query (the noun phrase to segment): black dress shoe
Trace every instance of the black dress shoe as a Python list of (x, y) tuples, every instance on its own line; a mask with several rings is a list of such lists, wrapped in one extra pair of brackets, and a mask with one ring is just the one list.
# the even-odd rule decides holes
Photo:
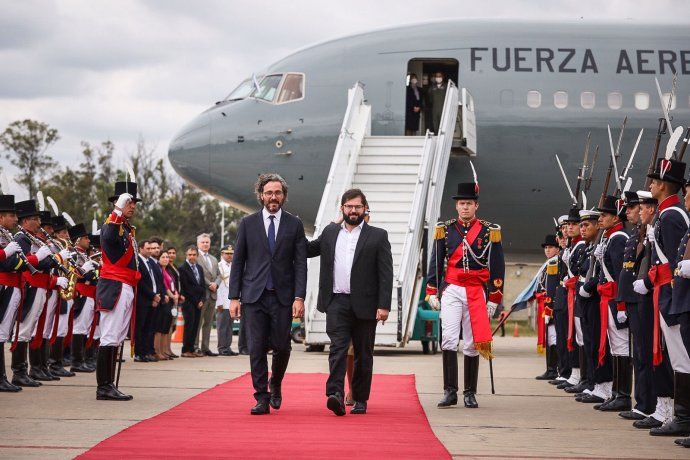
[(650, 431), (650, 435), (655, 436), (690, 436), (690, 423), (682, 421), (676, 415), (672, 420), (664, 424), (660, 427), (652, 428)]
[(569, 388), (576, 385), (572, 384), (566, 380), (559, 383), (556, 387), (558, 389), (564, 389)]
[(70, 371), (74, 373), (91, 373), (95, 371), (95, 368), (93, 368), (82, 362), (83, 363), (75, 363), (71, 366)]
[(276, 388), (271, 389), (271, 396), (269, 402), (269, 403), (272, 408), (277, 410), (280, 409), (282, 402), (282, 393), (280, 388), (276, 386)]
[(688, 448), (690, 448), (690, 438), (685, 438), (681, 439), (677, 439), (673, 442), (677, 445), (682, 446)]
[(268, 402), (266, 401), (259, 401), (250, 411), (251, 415), (265, 415), (270, 414), (270, 407)]
[(566, 380), (560, 379), (555, 379), (553, 380), (549, 380), (549, 382), (548, 383), (552, 385), (558, 385), (565, 381)]
[(606, 400), (593, 394), (586, 394), (576, 400), (582, 403), (602, 403)]
[(355, 401), (354, 405), (350, 412), (350, 414), (355, 414), (353, 415), (360, 414), (366, 414), (367, 408), (367, 402), (361, 402)]
[(596, 410), (600, 410), (605, 411), (609, 404), (611, 404), (615, 399), (615, 397), (613, 397), (606, 399), (603, 403), (597, 404), (596, 405), (592, 407)]
[(663, 423), (650, 416), (642, 420), (638, 420), (633, 423), (633, 427), (640, 429), (645, 429), (650, 430), (653, 428), (661, 427)]
[(249, 351), (246, 349), (241, 349), (243, 350), (239, 350), (239, 354), (242, 355), (249, 355)]
[(203, 351), (203, 353), (205, 356), (214, 357), (218, 356), (218, 354), (213, 352), (209, 350), (205, 350), (207, 351)]
[(632, 405), (631, 398), (623, 396), (618, 396), (603, 407), (599, 410), (610, 412), (620, 412), (631, 409)]
[(225, 356), (236, 356), (240, 353), (234, 351), (231, 349), (229, 349), (226, 353), (228, 354)]
[[(15, 385), (8, 381), (4, 375), (3, 375), (1, 376), (0, 377), (0, 392), (17, 392), (22, 391), (22, 387)], [(0, 371), (0, 372), (4, 371), (4, 369)]]
[(544, 373), (534, 378), (537, 380), (552, 380), (556, 378), (558, 376), (556, 372), (549, 370), (548, 370)]
[(335, 415), (340, 416), (344, 416), (346, 413), (346, 411), (342, 395), (338, 393), (328, 396), (327, 403), (327, 408), (332, 411)]
[(571, 387), (565, 388), (565, 392), (573, 394), (581, 393), (586, 389), (591, 389), (589, 384), (586, 382), (581, 382), (576, 385)]
[(75, 373), (67, 370), (63, 367), (59, 365), (55, 364), (51, 366), (50, 370), (52, 374), (57, 376), (60, 377), (74, 377)]
[(444, 395), (442, 399), (438, 402), (437, 407), (440, 408), (444, 408), (459, 404), (458, 403), (457, 391), (453, 389), (448, 389), (444, 391)]
[(21, 387), (38, 387), (43, 384), (33, 379), (25, 373), (14, 373), (11, 383), (14, 385)]
[(49, 376), (43, 372), (40, 368), (31, 368), (29, 375), (30, 378), (36, 381), (51, 381), (54, 379), (50, 376)]
[(97, 400), (107, 400), (128, 401), (133, 399), (133, 396), (125, 394), (121, 392), (111, 383), (106, 383), (108, 384), (101, 385), (97, 387)]
[(136, 355), (134, 358), (134, 362), (150, 362), (150, 360), (145, 356)]
[(463, 392), (464, 400), (464, 406), (467, 408), (478, 408), (478, 404), (476, 400), (475, 393), (467, 390)]
[(636, 412), (632, 410), (625, 410), (627, 411), (623, 411), (618, 414), (621, 418), (628, 420), (643, 420), (647, 417), (646, 416), (638, 412)]

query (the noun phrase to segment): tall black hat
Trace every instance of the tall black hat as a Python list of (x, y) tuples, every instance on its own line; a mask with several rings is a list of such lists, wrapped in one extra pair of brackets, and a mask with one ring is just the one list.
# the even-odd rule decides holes
[(602, 206), (597, 208), (598, 211), (611, 214), (616, 215), (622, 219), (624, 219), (626, 215), (625, 212), (626, 209), (624, 200), (612, 195), (607, 195), (604, 199)]
[(457, 194), (452, 196), (452, 199), (457, 200), (467, 199), (474, 200), (479, 200), (479, 188), (477, 183), (471, 182), (466, 183), (459, 183), (457, 186)]
[(626, 191), (624, 192), (625, 202), (627, 206), (630, 206), (635, 205), (640, 203), (639, 195), (635, 192), (630, 191)]
[(87, 232), (83, 223), (78, 223), (68, 229), (69, 235), (71, 241), (74, 242), (79, 238), (86, 236), (88, 236), (88, 232)]
[(92, 247), (100, 249), (100, 234), (95, 234), (91, 233), (88, 235)]
[(572, 206), (569, 211), (565, 222), (573, 223), (577, 223), (580, 222), (580, 208), (577, 206)]
[(134, 202), (138, 202), (142, 201), (137, 197), (137, 184), (134, 182), (119, 181), (115, 183), (114, 195), (108, 198), (109, 201), (114, 203), (122, 193), (129, 193), (133, 198)]
[(543, 249), (547, 246), (553, 246), (558, 247), (559, 245), (556, 238), (556, 235), (550, 234), (549, 234), (545, 236), (545, 239), (541, 246)]
[(50, 211), (39, 211), (39, 214), (41, 222), (41, 226), (50, 225), (48, 226), (53, 226), (53, 222)]
[(60, 215), (52, 217), (52, 225), (54, 229), (55, 232), (63, 230), (67, 227), (67, 223), (64, 217)]
[(685, 182), (684, 178), (686, 169), (686, 163), (670, 159), (660, 158), (653, 173), (647, 175), (647, 177), (677, 184), (683, 185)]
[(15, 203), (15, 208), (18, 218), (23, 218), (36, 216), (40, 216), (40, 211), (37, 210), (35, 200), (26, 200)]
[(15, 204), (14, 195), (0, 195), (0, 212), (15, 212)]

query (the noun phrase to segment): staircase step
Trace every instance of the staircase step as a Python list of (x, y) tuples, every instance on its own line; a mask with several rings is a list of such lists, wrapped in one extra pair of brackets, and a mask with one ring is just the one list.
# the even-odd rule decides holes
[(419, 164), (407, 164), (403, 165), (399, 164), (395, 165), (389, 164), (363, 164), (359, 163), (356, 168), (356, 174), (386, 174), (417, 175), (419, 171)]
[(370, 146), (381, 146), (422, 147), (425, 141), (425, 137), (421, 136), (366, 136), (363, 140), (363, 146), (369, 147)]
[(354, 183), (363, 184), (389, 184), (402, 186), (407, 185), (411, 186), (413, 191), (417, 181), (417, 174), (400, 174), (393, 172), (388, 173), (366, 174), (355, 174), (353, 181)]
[(380, 164), (393, 165), (419, 165), (421, 159), (421, 155), (415, 156), (376, 155), (372, 153), (373, 154), (362, 156), (361, 154), (358, 160), (358, 165), (371, 164), (375, 164), (382, 165)]
[(417, 147), (384, 146), (377, 146), (373, 147), (362, 147), (359, 155), (360, 157), (375, 156), (391, 156), (398, 158), (407, 156), (411, 157), (420, 158), (422, 154), (422, 149)]

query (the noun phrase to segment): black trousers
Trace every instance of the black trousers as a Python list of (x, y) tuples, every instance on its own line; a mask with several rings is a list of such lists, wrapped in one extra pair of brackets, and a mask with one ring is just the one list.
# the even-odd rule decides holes
[(568, 314), (567, 309), (554, 310), (554, 320), (556, 331), (556, 343), (558, 358), (558, 372), (561, 377), (569, 378), (571, 373), (571, 368), (570, 357), (567, 348), (568, 320)]
[(653, 377), (652, 345), (653, 341), (653, 309), (651, 304), (635, 302), (626, 303), (629, 325), (632, 337), (633, 355), (635, 409), (648, 415), (654, 412), (656, 404), (656, 394), (654, 390)]
[(292, 310), (291, 306), (282, 305), (275, 294), (269, 291), (264, 291), (258, 302), (250, 304), (242, 304), (241, 316), (245, 319), (247, 331), (247, 337), (253, 386), (255, 391), (254, 396), (257, 401), (267, 401), (270, 397), (268, 375), (268, 363), (267, 354), (269, 349), (273, 351), (270, 387), (280, 387), (288, 364), (291, 350), (291, 340)]
[(201, 314), (201, 310), (195, 305), (185, 303), (182, 307), (184, 322), (183, 342), (182, 353), (190, 353), (194, 352), (197, 333)]
[(149, 345), (149, 334), (151, 327), (151, 318), (153, 315), (153, 310), (150, 304), (142, 302), (137, 302), (136, 307), (135, 332), (135, 354), (139, 356), (144, 356), (150, 354)]
[(329, 351), (329, 369), (330, 373), (326, 387), (326, 395), (332, 395), (338, 393), (344, 396), (344, 380), (346, 373), (347, 353), (351, 340), (354, 348), (354, 372), (352, 380), (352, 397), (355, 401), (362, 402), (368, 401), (370, 395), (373, 367), (373, 354), (377, 321), (373, 319), (361, 319), (356, 316), (351, 305), (350, 296), (336, 294), (327, 309), (326, 330), (331, 343)]
[(248, 353), (247, 335), (246, 326), (246, 322), (243, 316), (240, 316), (240, 321), (238, 337), (238, 349), (240, 352), (247, 351)]
[(592, 377), (591, 382), (596, 384), (599, 383), (609, 382), (613, 380), (613, 372), (610, 348), (607, 344), (603, 364), (599, 364), (598, 356), (599, 352), (601, 320), (599, 310), (599, 298), (595, 297), (583, 303), (584, 314), (581, 322), (582, 326), (588, 365)]

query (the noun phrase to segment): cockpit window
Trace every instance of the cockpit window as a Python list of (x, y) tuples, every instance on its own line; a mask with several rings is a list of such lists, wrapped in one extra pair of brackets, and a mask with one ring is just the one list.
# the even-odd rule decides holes
[(260, 81), (258, 90), (254, 91), (253, 97), (264, 100), (268, 102), (273, 102), (274, 99), (283, 76), (284, 75), (278, 74), (276, 75), (269, 75), (265, 77)]
[[(251, 95), (255, 88), (252, 78), (248, 78), (238, 85), (225, 99), (227, 101), (231, 101), (245, 99)], [(261, 79), (260, 75), (258, 78)]]
[(302, 99), (304, 95), (304, 75), (302, 74), (290, 73), (292, 74), (287, 74), (283, 82), (278, 98), (276, 102), (279, 104)]

